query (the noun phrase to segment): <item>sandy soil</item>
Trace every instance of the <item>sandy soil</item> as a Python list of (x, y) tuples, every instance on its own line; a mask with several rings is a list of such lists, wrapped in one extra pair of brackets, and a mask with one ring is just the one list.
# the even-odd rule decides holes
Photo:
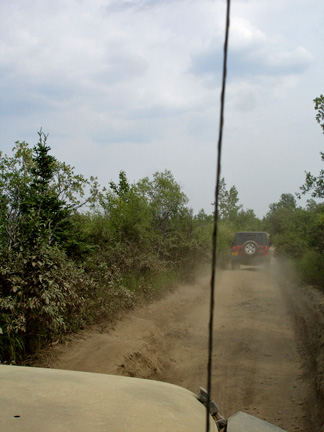
[[(311, 405), (317, 404), (312, 390), (314, 382), (308, 371), (303, 352), (304, 345), (295, 320), (296, 309), (290, 301), (292, 294), (296, 303), (299, 294), (288, 289), (275, 262), (271, 270), (266, 272), (263, 268), (243, 267), (239, 271), (223, 270), (218, 272), (216, 292), (213, 369), (213, 397), (226, 417), (238, 411), (245, 411), (289, 431), (315, 431), (310, 419)], [(131, 312), (113, 325), (85, 331), (64, 345), (55, 347), (55, 353), (47, 367), (125, 375), (161, 380), (180, 385), (196, 393), (200, 385), (207, 386), (207, 340), (209, 304), (210, 276), (198, 277), (195, 283), (181, 286), (163, 299)]]

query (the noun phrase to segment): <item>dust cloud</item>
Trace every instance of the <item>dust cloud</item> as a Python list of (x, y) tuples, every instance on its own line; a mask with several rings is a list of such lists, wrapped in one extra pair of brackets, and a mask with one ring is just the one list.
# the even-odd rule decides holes
[[(314, 392), (314, 375), (309, 374), (311, 357), (307, 344), (303, 343), (305, 332), (314, 326), (311, 300), (306, 308), (308, 296), (292, 283), (292, 269), (273, 258), (273, 267), (268, 271), (260, 267), (243, 267), (236, 271), (226, 269), (218, 271), (215, 296), (214, 350), (213, 355), (212, 396), (219, 406), (223, 415), (228, 416), (238, 411), (244, 411), (290, 431), (306, 431), (320, 430), (319, 421), (313, 406), (320, 405), (320, 400)], [(47, 367), (133, 376), (164, 381), (179, 385), (197, 393), (200, 385), (207, 387), (208, 334), (210, 274), (198, 276), (195, 282), (182, 285), (165, 297), (146, 306), (138, 308), (114, 323), (84, 331), (64, 345), (56, 346), (47, 358)], [(320, 310), (324, 310), (323, 302), (313, 294)], [(304, 326), (302, 331), (300, 321), (302, 315)]]

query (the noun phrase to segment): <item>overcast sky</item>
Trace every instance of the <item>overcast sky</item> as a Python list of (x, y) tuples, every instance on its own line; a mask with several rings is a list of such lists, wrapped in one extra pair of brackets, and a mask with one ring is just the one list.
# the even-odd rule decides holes
[[(119, 171), (124, 170), (132, 183), (157, 171), (170, 170), (189, 198), (189, 204), (196, 214), (201, 208), (211, 214), (214, 194), (225, 17), (226, 0), (0, 0), (0, 149), (9, 155), (16, 140), (36, 144), (40, 127), (49, 135), (48, 142), (56, 158), (75, 167), (75, 172), (87, 176), (96, 175), (102, 187), (112, 180), (117, 181)], [(305, 169), (317, 173), (322, 167), (319, 152), (323, 150), (324, 137), (315, 117), (313, 99), (324, 92), (324, 1), (317, 0), (232, 0), (228, 72), (223, 143), (222, 175), (229, 187), (235, 185), (244, 208), (252, 208), (259, 217), (266, 214), (269, 204), (278, 201), (282, 193), (296, 193), (305, 180)]]

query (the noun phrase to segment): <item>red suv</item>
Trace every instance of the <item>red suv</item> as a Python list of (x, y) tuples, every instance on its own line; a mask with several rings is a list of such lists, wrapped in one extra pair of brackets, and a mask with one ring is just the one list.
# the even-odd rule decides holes
[(265, 232), (238, 232), (234, 234), (234, 239), (231, 253), (231, 257), (232, 269), (239, 269), (241, 264), (246, 265), (256, 265), (264, 263), (266, 266), (270, 265), (270, 256), (268, 234)]

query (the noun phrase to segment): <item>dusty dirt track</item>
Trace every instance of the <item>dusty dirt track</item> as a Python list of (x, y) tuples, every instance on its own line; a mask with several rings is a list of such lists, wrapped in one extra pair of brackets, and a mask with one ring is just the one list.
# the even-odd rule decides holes
[[(279, 276), (279, 271), (275, 262), (270, 273), (261, 268), (243, 267), (239, 271), (223, 270), (218, 273), (216, 293), (213, 370), (213, 397), (220, 407), (223, 415), (228, 416), (238, 411), (243, 411), (255, 415), (289, 431), (315, 431), (320, 429), (312, 427), (310, 415), (316, 401), (313, 392), (313, 382), (304, 361), (303, 344), (297, 329), (293, 308), (290, 299), (292, 294)], [(195, 283), (181, 286), (163, 299), (133, 311), (112, 326), (84, 332), (65, 345), (56, 347), (54, 357), (48, 366), (56, 368), (126, 375), (161, 380), (180, 385), (196, 393), (200, 385), (206, 387), (207, 351), (207, 333), (208, 325), (210, 276), (197, 278)], [(295, 301), (298, 294), (293, 293)]]

